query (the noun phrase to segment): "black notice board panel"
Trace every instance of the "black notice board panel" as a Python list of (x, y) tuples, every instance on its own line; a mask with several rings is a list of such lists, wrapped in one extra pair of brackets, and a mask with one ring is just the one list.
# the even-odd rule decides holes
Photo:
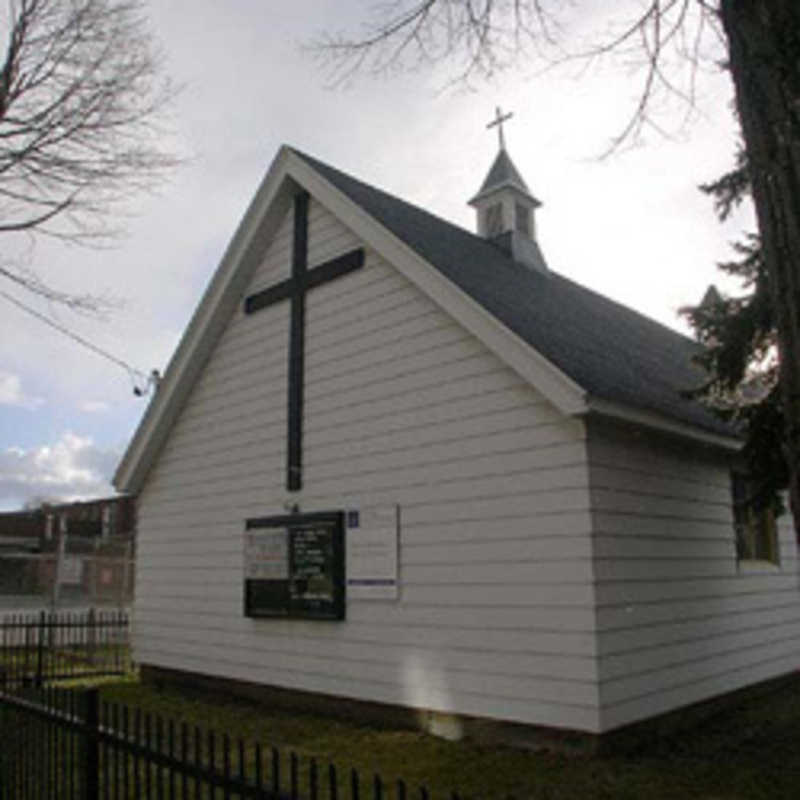
[(277, 617), (340, 620), (345, 616), (344, 588), (345, 584), (344, 523), (342, 512), (321, 512), (250, 519), (246, 521), (244, 563), (244, 614), (249, 617)]

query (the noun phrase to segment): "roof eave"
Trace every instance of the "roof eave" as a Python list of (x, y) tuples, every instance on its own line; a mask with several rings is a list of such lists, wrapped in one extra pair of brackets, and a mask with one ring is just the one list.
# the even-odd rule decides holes
[(591, 396), (588, 400), (586, 413), (622, 421), (717, 448), (733, 453), (741, 451), (744, 446), (744, 439), (733, 434), (727, 435), (715, 432), (648, 410), (640, 409)]
[(494, 185), (480, 191), (467, 202), (468, 205), (474, 206), (486, 198), (505, 190), (509, 189), (529, 200), (536, 209), (543, 204), (537, 198), (528, 192), (523, 190), (516, 184), (510, 181), (507, 181), (502, 183)]

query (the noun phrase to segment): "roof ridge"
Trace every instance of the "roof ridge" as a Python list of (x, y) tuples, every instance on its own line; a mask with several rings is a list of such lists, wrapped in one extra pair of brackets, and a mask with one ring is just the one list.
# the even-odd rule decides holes
[(459, 225), (424, 208), (365, 181), (355, 176), (294, 148), (289, 148), (297, 155), (309, 162), (312, 166), (321, 167), (328, 171), (336, 173), (346, 180), (359, 184), (368, 191), (382, 195), (386, 199), (395, 204), (399, 204), (429, 218), (439, 224), (448, 226), (454, 232), (470, 238), (473, 243), (486, 248), (487, 252), (503, 258), (508, 262), (510, 266), (522, 269), (503, 249), (470, 230)]

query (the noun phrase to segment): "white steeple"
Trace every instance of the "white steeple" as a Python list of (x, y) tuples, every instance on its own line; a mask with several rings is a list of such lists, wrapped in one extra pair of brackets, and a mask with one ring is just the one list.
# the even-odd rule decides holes
[(548, 271), (535, 237), (534, 211), (542, 204), (530, 191), (506, 151), (502, 123), (513, 115), (509, 114), (503, 115), (499, 106), (496, 110), (496, 117), (486, 128), (498, 126), (499, 151), (478, 192), (468, 203), (476, 209), (478, 235), (495, 242), (517, 261), (533, 269)]

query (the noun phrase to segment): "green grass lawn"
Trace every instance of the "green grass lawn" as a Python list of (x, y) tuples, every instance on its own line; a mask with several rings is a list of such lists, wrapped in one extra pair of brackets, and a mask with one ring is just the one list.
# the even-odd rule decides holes
[(315, 756), (325, 765), (329, 760), (338, 765), (341, 783), (352, 766), (359, 770), (363, 781), (370, 782), (375, 771), (389, 784), (402, 776), (409, 788), (409, 798), (419, 785), (427, 786), (433, 797), (448, 797), (451, 790), (464, 797), (590, 800), (596, 798), (659, 800), (666, 798), (702, 798), (706, 800), (731, 800), (743, 798), (800, 798), (800, 681), (796, 681), (769, 695), (751, 699), (685, 731), (643, 746), (634, 755), (574, 756), (530, 752), (466, 742), (448, 742), (419, 732), (366, 725), (307, 714), (276, 712), (254, 703), (212, 698), (201, 693), (160, 690), (133, 682), (102, 685), (102, 700), (130, 706), (180, 722), (279, 747), (284, 754), (293, 749), (304, 758)]
[(0, 670), (13, 679), (22, 679), (25, 675), (33, 679), (40, 671), (45, 680), (52, 680), (54, 676), (72, 676), (79, 677), (86, 674), (105, 673), (123, 673), (131, 668), (130, 651), (126, 645), (101, 643), (93, 646), (79, 645), (45, 648), (39, 661), (39, 655), (35, 647), (25, 648), (9, 648), (0, 652)]

